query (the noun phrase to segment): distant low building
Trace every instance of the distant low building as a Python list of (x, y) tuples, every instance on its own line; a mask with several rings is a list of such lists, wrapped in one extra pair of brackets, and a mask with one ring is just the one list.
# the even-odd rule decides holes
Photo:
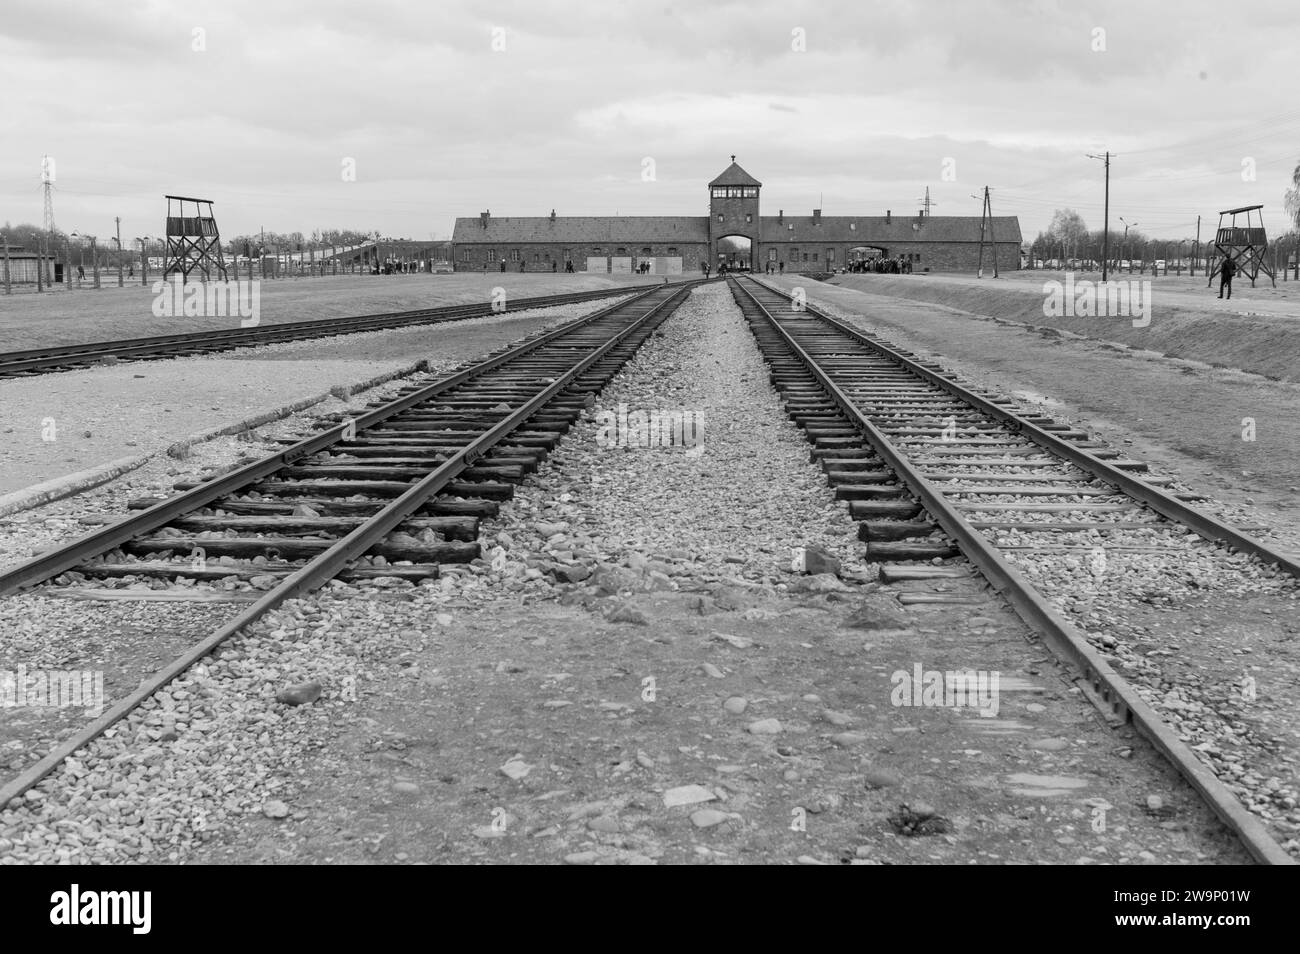
[[(882, 216), (823, 216), (818, 209), (805, 216), (788, 215), (762, 216), (759, 210), (761, 185), (732, 159), (732, 164), (710, 183), (708, 216), (559, 217), (493, 217), (489, 211), (456, 220), (452, 241), (454, 268), (463, 271), (498, 270), (503, 260), (507, 271), (551, 271), (553, 262), (561, 272), (570, 261), (576, 270), (627, 271), (646, 261), (660, 268), (675, 258), (683, 270), (696, 271), (706, 261), (714, 271), (720, 264), (762, 271), (770, 265), (775, 270), (821, 272), (845, 267), (853, 262), (877, 257), (896, 258), (911, 263), (914, 271), (974, 270), (978, 266), (982, 223), (981, 216), (894, 215), (891, 210)], [(985, 267), (991, 267), (994, 246), (1000, 269), (1020, 268), (1022, 235), (1015, 215), (992, 218), (992, 245), (985, 246)]]
[[(38, 268), (42, 268), (43, 281), (56, 271), (54, 256), (26, 250), (24, 246), (9, 245), (0, 247), (0, 283), (3, 283), (6, 256), (8, 263), (9, 281), (13, 284), (37, 284)], [(58, 274), (55, 281), (62, 281), (62, 263), (57, 266)]]

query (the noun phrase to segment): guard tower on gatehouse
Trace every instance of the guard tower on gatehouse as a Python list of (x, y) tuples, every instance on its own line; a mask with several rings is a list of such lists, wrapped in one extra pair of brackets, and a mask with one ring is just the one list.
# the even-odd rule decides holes
[(739, 268), (755, 268), (759, 249), (760, 221), (759, 207), (761, 183), (738, 165), (733, 154), (732, 162), (722, 173), (709, 183), (709, 246), (711, 253), (711, 266), (716, 269), (719, 265), (726, 264), (729, 270)]
[[(1268, 245), (1262, 214), (1263, 205), (1255, 205), (1221, 212), (1209, 274), (1209, 284), (1213, 283), (1214, 278), (1225, 259), (1233, 261), (1236, 275), (1248, 277), (1253, 287), (1260, 272), (1264, 272), (1276, 288), (1275, 276), (1265, 257)], [(1238, 216), (1244, 216), (1244, 223), (1238, 223)], [(1231, 216), (1225, 227), (1224, 216)], [(1257, 217), (1251, 213), (1259, 213)]]

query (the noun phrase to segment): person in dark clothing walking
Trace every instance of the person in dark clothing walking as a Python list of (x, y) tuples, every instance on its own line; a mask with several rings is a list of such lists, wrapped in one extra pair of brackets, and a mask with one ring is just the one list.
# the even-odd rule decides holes
[(1225, 258), (1220, 269), (1220, 288), (1218, 298), (1223, 299), (1225, 286), (1227, 291), (1227, 297), (1230, 301), (1232, 288), (1232, 280), (1235, 273), (1235, 266), (1231, 258)]

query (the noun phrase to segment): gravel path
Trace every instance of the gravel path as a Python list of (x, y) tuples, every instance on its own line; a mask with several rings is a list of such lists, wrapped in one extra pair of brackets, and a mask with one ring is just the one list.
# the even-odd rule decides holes
[[(727, 306), (724, 287), (714, 286), (696, 292), (673, 316), (671, 344), (657, 337), (602, 394), (585, 421), (547, 462), (548, 473), (563, 481), (572, 500), (550, 500), (549, 487), (519, 492), (504, 530), (514, 542), (507, 550), (509, 560), (562, 556), (578, 549), (619, 563), (631, 553), (686, 562), (694, 575), (708, 582), (737, 575), (762, 584), (781, 585), (796, 546), (823, 545), (845, 563), (847, 571), (863, 570), (854, 527), (818, 469), (809, 466), (808, 446), (801, 433), (785, 419), (761, 358), (749, 344), (747, 326)], [(693, 446), (639, 446), (634, 434), (620, 445), (601, 427), (655, 412), (683, 415), (683, 435)], [(564, 534), (565, 539), (546, 546), (547, 529)], [(737, 480), (738, 474), (761, 473), (758, 483)]]

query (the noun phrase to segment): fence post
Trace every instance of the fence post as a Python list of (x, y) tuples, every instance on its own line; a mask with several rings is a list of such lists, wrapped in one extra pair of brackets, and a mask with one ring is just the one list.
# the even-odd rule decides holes
[(7, 235), (0, 233), (0, 244), (3, 248), (3, 256), (4, 262), (3, 264), (5, 295), (12, 295)]

